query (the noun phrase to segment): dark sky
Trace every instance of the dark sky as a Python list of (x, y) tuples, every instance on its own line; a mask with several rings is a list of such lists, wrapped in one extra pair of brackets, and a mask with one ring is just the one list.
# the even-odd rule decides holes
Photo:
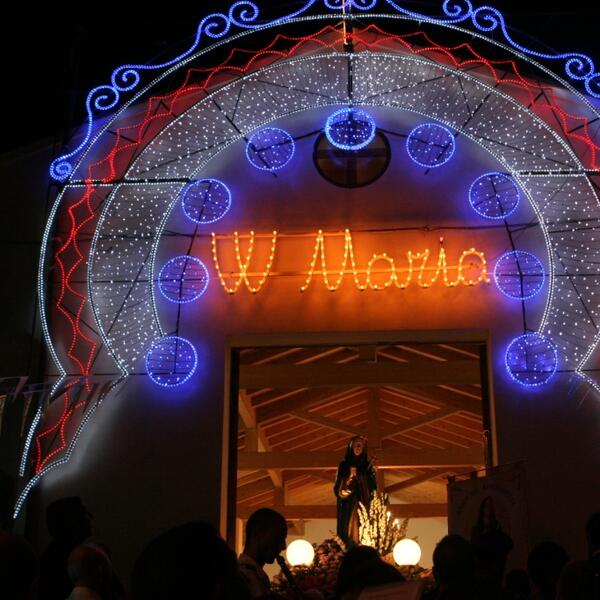
[[(222, 10), (232, 3), (221, 0), (207, 0), (197, 3), (201, 8), (182, 7), (164, 1), (162, 10), (148, 10), (145, 2), (137, 10), (134, 2), (108, 0), (101, 3), (89, 3), (89, 8), (76, 4), (74, 9), (64, 12), (55, 4), (33, 9), (29, 3), (13, 4), (14, 17), (3, 19), (4, 70), (3, 101), (4, 125), (0, 151), (17, 148), (40, 138), (57, 135), (60, 139), (68, 127), (80, 124), (83, 117), (83, 99), (90, 88), (107, 82), (113, 68), (126, 62), (151, 62), (157, 56), (173, 56), (177, 47), (188, 47), (186, 41), (194, 35), (198, 23), (204, 14)], [(492, 0), (488, 2), (503, 12), (515, 38), (525, 45), (543, 48), (542, 44), (559, 51), (578, 51), (590, 54), (600, 68), (600, 41), (597, 33), (600, 26), (600, 8), (591, 8), (592, 3), (579, 0), (563, 4), (561, 9), (552, 12), (549, 2), (540, 0)], [(397, 0), (399, 4), (413, 10), (432, 13), (442, 4), (442, 0), (422, 2)], [(257, 0), (266, 15), (270, 16), (304, 2), (270, 2)], [(489, 3), (484, 0), (473, 0), (475, 7)]]

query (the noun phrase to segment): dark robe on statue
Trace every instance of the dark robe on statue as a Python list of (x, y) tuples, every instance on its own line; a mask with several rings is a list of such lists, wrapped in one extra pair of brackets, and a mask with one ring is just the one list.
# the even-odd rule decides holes
[[(348, 445), (345, 458), (339, 465), (334, 490), (337, 500), (337, 534), (347, 546), (359, 544), (358, 502), (361, 501), (368, 509), (373, 493), (377, 490), (376, 474), (375, 469), (368, 459), (365, 440), (362, 453), (358, 456), (354, 454), (351, 440)], [(351, 467), (356, 467), (356, 476), (351, 478), (350, 471)]]

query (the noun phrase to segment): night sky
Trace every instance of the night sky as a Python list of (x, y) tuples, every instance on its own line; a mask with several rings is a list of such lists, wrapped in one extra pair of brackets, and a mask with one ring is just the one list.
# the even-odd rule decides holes
[[(145, 4), (137, 10), (134, 3), (116, 2), (95, 3), (64, 13), (54, 4), (34, 8), (23, 2), (11, 8), (11, 19), (3, 19), (4, 81), (2, 98), (4, 122), (0, 151), (9, 151), (43, 138), (63, 140), (67, 131), (72, 131), (84, 119), (83, 102), (89, 88), (108, 82), (112, 68), (127, 62), (153, 62), (161, 58), (174, 56), (189, 46), (202, 15), (224, 9), (232, 3), (219, 0), (205, 0), (196, 8), (164, 4), (164, 10), (148, 12)], [(600, 43), (597, 32), (600, 25), (600, 8), (591, 8), (591, 2), (566, 2), (560, 11), (551, 11), (549, 3), (541, 0), (501, 1), (488, 2), (502, 11), (515, 39), (530, 47), (554, 49), (558, 51), (577, 51), (589, 54), (600, 68)], [(270, 2), (257, 0), (265, 16), (269, 17), (288, 12), (289, 8), (304, 2)], [(443, 1), (414, 2), (398, 0), (400, 4), (410, 9), (433, 14)], [(474, 0), (475, 7), (485, 4), (484, 0)]]

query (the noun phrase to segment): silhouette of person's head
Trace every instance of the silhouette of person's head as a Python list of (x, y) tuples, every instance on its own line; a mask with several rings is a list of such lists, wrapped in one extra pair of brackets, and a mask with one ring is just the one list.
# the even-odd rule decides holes
[(70, 554), (68, 559), (67, 568), (70, 579), (74, 586), (84, 586), (93, 590), (102, 596), (108, 595), (111, 588), (112, 578), (112, 568), (109, 558), (103, 550), (98, 546), (90, 544), (84, 544), (76, 547)]
[(236, 555), (210, 524), (202, 521), (195, 521), (171, 529), (155, 538), (142, 552), (135, 563), (132, 576), (132, 600), (163, 600), (191, 598), (201, 598), (205, 600), (244, 600), (248, 598), (247, 592), (238, 572)]
[(342, 596), (346, 590), (350, 588), (356, 575), (356, 571), (364, 564), (374, 560), (380, 560), (376, 550), (370, 546), (354, 546), (347, 551), (340, 565), (335, 586), (337, 598)]
[(538, 588), (542, 598), (554, 598), (556, 587), (561, 571), (569, 559), (568, 555), (563, 547), (553, 542), (543, 542), (536, 545), (531, 551), (528, 558), (527, 567), (528, 572), (531, 579)]
[(463, 537), (453, 534), (444, 537), (437, 544), (433, 554), (433, 572), (435, 580), (440, 588), (449, 588), (466, 585), (472, 580), (474, 567), (474, 559), (471, 545)]
[(73, 545), (74, 546), (80, 544), (91, 535), (91, 524), (93, 515), (89, 511), (82, 502), (81, 498), (77, 496), (60, 498), (48, 505), (46, 511), (46, 520), (48, 529), (53, 539), (60, 542)]
[(367, 546), (354, 546), (347, 551), (340, 566), (336, 583), (336, 597), (341, 598), (348, 596), (357, 596), (364, 589), (372, 586), (390, 584), (404, 581), (404, 577), (395, 567), (381, 560), (376, 550)]
[(344, 590), (348, 589), (355, 574), (357, 569), (367, 562), (379, 559), (378, 552), (373, 548), (368, 546), (360, 545), (351, 548), (345, 553), (338, 572), (336, 583), (337, 596), (341, 596)]
[(35, 583), (39, 572), (37, 558), (32, 548), (24, 539), (5, 531), (0, 531), (0, 589), (3, 598), (14, 600), (27, 600), (35, 598)]
[(510, 537), (500, 530), (492, 530), (484, 533), (473, 541), (473, 548), (475, 559), (477, 576), (484, 579), (498, 587), (501, 586), (507, 558), (514, 545)]
[(268, 563), (273, 563), (275, 559), (286, 547), (287, 525), (285, 518), (279, 513), (271, 509), (263, 508), (254, 512), (247, 521), (245, 530), (246, 534), (244, 553), (251, 557), (261, 566)]

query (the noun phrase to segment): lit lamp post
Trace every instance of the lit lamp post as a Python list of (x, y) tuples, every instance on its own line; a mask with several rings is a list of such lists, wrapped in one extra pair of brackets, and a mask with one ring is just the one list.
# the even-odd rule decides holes
[(313, 561), (315, 552), (313, 546), (307, 540), (301, 539), (296, 539), (287, 546), (286, 555), (288, 563), (293, 566), (303, 565), (310, 566)]

